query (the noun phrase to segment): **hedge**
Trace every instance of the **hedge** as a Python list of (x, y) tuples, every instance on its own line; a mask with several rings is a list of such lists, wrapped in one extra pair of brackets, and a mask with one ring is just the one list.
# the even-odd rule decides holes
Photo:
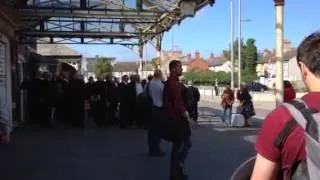
[[(217, 78), (219, 85), (226, 85), (230, 84), (231, 80), (231, 73), (224, 72), (202, 71), (192, 71), (184, 73), (183, 77), (184, 81), (192, 81), (194, 84), (199, 85), (214, 85)], [(256, 80), (257, 78), (256, 74), (254, 74), (244, 73), (242, 77), (243, 78), (243, 82), (250, 82)], [(235, 85), (237, 85), (237, 74), (235, 71), (234, 75)]]

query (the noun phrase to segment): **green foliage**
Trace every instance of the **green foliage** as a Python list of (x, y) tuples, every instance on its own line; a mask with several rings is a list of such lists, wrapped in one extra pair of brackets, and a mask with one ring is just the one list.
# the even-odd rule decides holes
[(257, 78), (257, 73), (251, 73), (245, 72), (242, 76), (242, 81), (246, 83), (251, 82), (257, 80), (258, 76)]
[(195, 84), (208, 85), (214, 85), (216, 79), (218, 80), (219, 84), (229, 84), (231, 79), (230, 73), (222, 72), (205, 71), (199, 72), (195, 71), (192, 71), (184, 73), (184, 80), (187, 81), (191, 81)]
[(111, 75), (112, 73), (112, 66), (111, 62), (112, 60), (111, 58), (103, 57), (99, 57), (94, 67), (94, 72), (97, 79), (102, 78), (106, 76), (107, 75)]
[[(192, 71), (184, 73), (184, 80), (187, 81), (192, 81), (194, 84), (199, 85), (213, 85), (215, 84), (215, 80), (217, 79), (219, 83), (219, 85), (230, 85), (231, 79), (231, 73), (221, 72), (206, 71), (200, 72), (195, 71)], [(245, 82), (251, 82), (257, 79), (257, 75), (252, 73), (244, 73), (242, 76), (242, 81)], [(237, 86), (237, 73), (234, 74), (235, 86)]]
[[(241, 53), (242, 61), (241, 66), (242, 72), (242, 81), (245, 82), (251, 82), (257, 80), (256, 66), (257, 58), (258, 60), (258, 55), (257, 48), (255, 44), (255, 39), (250, 38), (247, 41), (245, 46), (242, 38), (241, 41), (242, 55)], [(187, 81), (191, 80), (192, 81), (196, 84), (208, 85), (212, 85), (215, 84), (215, 80), (217, 79), (220, 85), (223, 85), (230, 84), (231, 80), (231, 73), (221, 72), (205, 71), (203, 72), (191, 71), (184, 74), (184, 79)], [(238, 61), (237, 63), (238, 55), (238, 38), (234, 43), (233, 45), (234, 49), (234, 56), (235, 62), (234, 66), (237, 67)], [(223, 54), (226, 60), (230, 60), (231, 53), (230, 52), (230, 47), (229, 50), (225, 50), (224, 49)], [(236, 72), (234, 74), (234, 78), (235, 85), (236, 87), (238, 83), (237, 80), (238, 73)]]
[(155, 57), (157, 58), (153, 58), (151, 62), (152, 62), (152, 64), (153, 68), (157, 68), (159, 64), (159, 60), (158, 59), (160, 58)]
[(247, 40), (247, 42), (245, 50), (245, 57), (243, 61), (245, 63), (244, 65), (244, 69), (245, 73), (254, 74), (252, 73), (256, 74), (256, 66), (258, 58), (258, 54), (256, 45), (255, 44), (255, 39), (250, 38), (250, 39)]
[[(238, 39), (236, 39), (233, 45), (234, 51), (233, 55), (234, 53), (235, 66), (238, 66)], [(245, 51), (246, 47), (243, 41), (243, 39), (241, 39), (241, 55), (242, 63), (241, 67), (244, 68), (245, 66), (243, 59), (245, 58)], [(223, 50), (223, 55), (226, 60), (231, 60), (231, 47), (229, 44), (229, 49), (227, 50)]]

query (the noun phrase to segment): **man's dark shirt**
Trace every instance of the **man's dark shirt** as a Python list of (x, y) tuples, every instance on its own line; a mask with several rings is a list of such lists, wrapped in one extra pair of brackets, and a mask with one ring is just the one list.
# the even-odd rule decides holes
[(107, 98), (106, 97), (106, 83), (103, 81), (99, 80), (95, 82), (94, 85), (94, 95), (99, 95), (100, 97), (101, 102), (106, 103)]
[(171, 119), (178, 120), (182, 118), (185, 111), (185, 109), (181, 94), (182, 94), (179, 78), (175, 76), (170, 75), (164, 86), (164, 107), (167, 115), (169, 119)]
[(115, 103), (119, 101), (118, 96), (117, 90), (118, 90), (114, 82), (110, 81), (107, 81), (106, 84), (107, 96), (107, 100), (111, 103)]

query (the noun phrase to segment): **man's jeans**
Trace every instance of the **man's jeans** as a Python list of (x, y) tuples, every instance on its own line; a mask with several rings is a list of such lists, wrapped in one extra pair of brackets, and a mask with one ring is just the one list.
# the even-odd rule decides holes
[(231, 124), (231, 119), (232, 111), (232, 107), (226, 107), (225, 109), (224, 107), (223, 117), (223, 121), (229, 124)]
[(181, 130), (184, 132), (181, 138), (174, 140), (172, 145), (171, 156), (171, 176), (182, 176), (183, 171), (182, 169), (182, 165), (184, 164), (189, 151), (192, 145), (191, 143), (190, 136), (191, 134), (189, 125), (187, 123), (181, 126), (185, 126), (183, 127), (178, 127), (181, 128), (186, 128), (186, 130)]

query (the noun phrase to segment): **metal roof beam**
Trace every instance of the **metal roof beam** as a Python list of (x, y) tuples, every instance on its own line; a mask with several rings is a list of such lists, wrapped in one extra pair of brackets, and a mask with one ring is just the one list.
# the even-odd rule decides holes
[(21, 30), (20, 35), (24, 36), (35, 37), (67, 37), (74, 38), (78, 37), (78, 38), (82, 37), (87, 38), (135, 38), (139, 37), (139, 34), (137, 33), (131, 33), (111, 32), (80, 32), (62, 31), (22, 31)]
[[(80, 22), (89, 23), (104, 23), (121, 24), (119, 23), (126, 24), (153, 24), (158, 22), (154, 20), (144, 20), (142, 21), (134, 19), (122, 19), (121, 21), (117, 21), (104, 19), (89, 19), (83, 18), (83, 20), (79, 20), (71, 18), (67, 19), (62, 19), (64, 20), (55, 19), (49, 19), (45, 21), (48, 22), (67, 22), (82, 23)], [(38, 23), (39, 20), (35, 20), (23, 19), (20, 21), (25, 22), (34, 22)]]
[(157, 12), (149, 11), (123, 10), (125, 9), (89, 9), (69, 8), (27, 8), (23, 9), (20, 9), (19, 12), (21, 18), (28, 17), (65, 17), (92, 18), (97, 18), (120, 19), (139, 19), (141, 20), (146, 19), (150, 19), (157, 20), (158, 18), (161, 14)]
[(57, 42), (53, 41), (47, 42), (40, 42), (24, 41), (19, 41), (19, 44), (84, 44), (101, 45), (115, 45), (132, 46), (137, 46), (140, 44), (136, 43), (122, 43), (112, 42), (114, 43), (107, 42), (103, 42), (99, 43), (95, 42), (81, 42), (83, 41), (79, 42)]

